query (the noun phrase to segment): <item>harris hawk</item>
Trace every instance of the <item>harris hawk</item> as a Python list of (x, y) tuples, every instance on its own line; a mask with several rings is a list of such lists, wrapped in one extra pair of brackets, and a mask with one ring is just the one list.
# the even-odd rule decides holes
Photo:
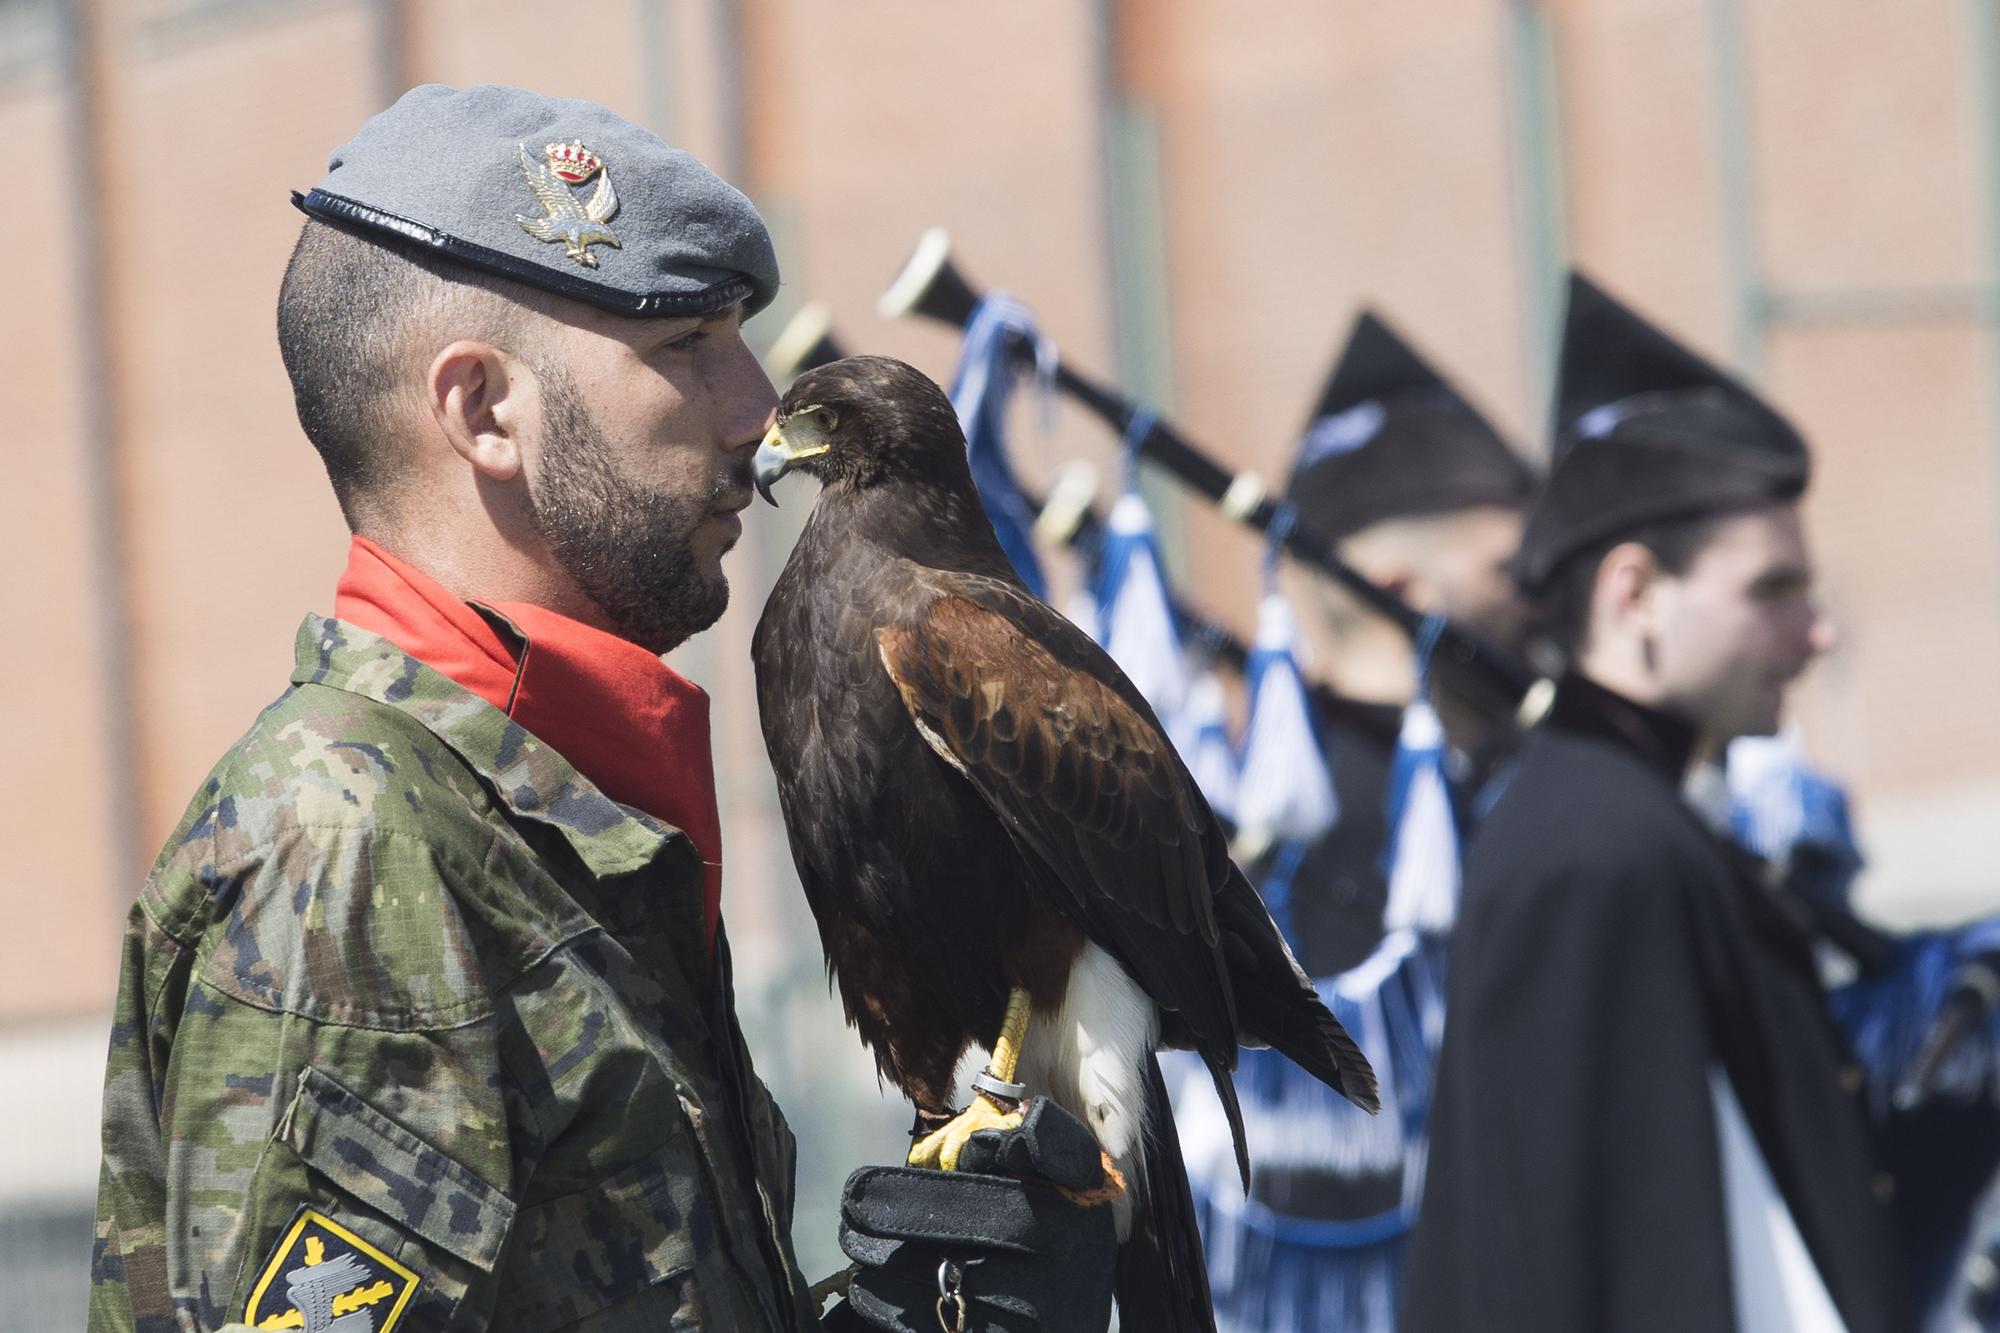
[[(880, 1073), (916, 1104), (920, 1134), (910, 1161), (949, 1170), (971, 1131), (1018, 1121), (1023, 1098), (1046, 1094), (1089, 1125), (1125, 1188), (1113, 1203), (1121, 1246), (1115, 1290), (1126, 1328), (1212, 1328), (1200, 1244), (1156, 1047), (1192, 1049), (1206, 1063), (1228, 1115), (1246, 1188), (1249, 1164), (1231, 1076), (1239, 1043), (1270, 1045), (1367, 1110), (1378, 1108), (1375, 1080), (1365, 1058), (1300, 970), (1256, 893), (1228, 856), (1226, 835), (1144, 699), (1097, 643), (1029, 592), (1005, 556), (974, 487), (959, 424), (947, 396), (921, 372), (887, 357), (853, 357), (808, 371), (790, 387), (753, 463), (759, 492), (794, 469), (821, 481), (821, 495), (768, 600), (752, 641), (760, 712), (794, 859), (849, 1021), (872, 1051)], [(975, 1044), (994, 1053), (966, 1112), (952, 1116), (960, 1058)]]

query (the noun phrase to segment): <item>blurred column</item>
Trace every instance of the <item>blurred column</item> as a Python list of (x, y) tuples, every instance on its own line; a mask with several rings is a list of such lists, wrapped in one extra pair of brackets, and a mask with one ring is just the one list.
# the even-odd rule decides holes
[(1736, 369), (1754, 378), (1762, 368), (1768, 307), (1758, 250), (1755, 165), (1750, 142), (1749, 73), (1738, 0), (1707, 0), (1707, 27), (1711, 69), (1710, 100), (1721, 213), (1722, 261), (1729, 287), (1728, 298), (1731, 326), (1731, 360)]
[(1092, 26), (1098, 101), (1107, 291), (1119, 384), (1164, 412), (1171, 409), (1172, 373), (1157, 117), (1149, 97), (1133, 88), (1127, 69), (1124, 22), (1118, 0), (1095, 0)]
[(1506, 51), (1509, 125), (1513, 169), (1518, 259), (1528, 353), (1521, 359), (1526, 372), (1530, 441), (1539, 439), (1543, 412), (1552, 390), (1553, 360), (1563, 297), (1563, 279), (1568, 263), (1560, 113), (1557, 88), (1557, 52), (1550, 20), (1537, 0), (1510, 0)]
[(372, 0), (375, 13), (375, 43), (373, 76), (376, 109), (388, 107), (416, 82), (414, 53), (418, 46), (416, 0)]
[(747, 69), (744, 13), (741, 0), (712, 0), (711, 58), (720, 75), (716, 88), (719, 134), (712, 166), (721, 176), (747, 188), (745, 173), (750, 170), (749, 131), (746, 121), (743, 85)]
[(648, 127), (669, 144), (679, 146), (675, 67), (677, 50), (671, 0), (637, 0), (636, 11), (637, 37), (639, 42), (641, 78), (644, 84), (643, 105)]
[(125, 427), (118, 362), (116, 265), (101, 205), (120, 196), (113, 159), (112, 66), (110, 6), (98, 0), (66, 0), (60, 11), (60, 56), (76, 188), (69, 193), (64, 223), (75, 243), (75, 288), (83, 458), (89, 509), (90, 549), (97, 654), (102, 683), (100, 706), (102, 743), (107, 750), (104, 807), (108, 827), (103, 831), (118, 878), (108, 889), (120, 907), (131, 893), (125, 877), (144, 870), (139, 842), (140, 786), (144, 758), (134, 702), (134, 656), (122, 468)]
[[(1150, 6), (1128, 0), (1094, 0), (1090, 17), (1099, 142), (1102, 243), (1106, 277), (1105, 294), (1114, 349), (1116, 381), (1137, 400), (1165, 415), (1173, 411), (1173, 368), (1159, 126), (1153, 91), (1134, 73), (1131, 46), (1145, 24), (1160, 22)], [(1185, 576), (1185, 512), (1180, 487), (1144, 469), (1139, 482), (1154, 515), (1171, 577)]]
[(1987, 328), (1990, 367), (1985, 406), (1996, 438), (2000, 438), (2000, 0), (1965, 0), (1973, 100), (1975, 150), (1980, 154), (1986, 208), (1984, 231), (1986, 243), (1986, 268), (1978, 308)]

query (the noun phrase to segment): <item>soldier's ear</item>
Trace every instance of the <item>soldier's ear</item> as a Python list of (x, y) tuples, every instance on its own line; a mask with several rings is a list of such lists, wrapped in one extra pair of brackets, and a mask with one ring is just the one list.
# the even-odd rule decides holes
[(449, 446), (485, 480), (511, 483), (523, 467), (523, 432), (539, 419), (537, 387), (523, 364), (488, 342), (460, 339), (439, 351), (428, 368), (424, 388), (429, 411)]

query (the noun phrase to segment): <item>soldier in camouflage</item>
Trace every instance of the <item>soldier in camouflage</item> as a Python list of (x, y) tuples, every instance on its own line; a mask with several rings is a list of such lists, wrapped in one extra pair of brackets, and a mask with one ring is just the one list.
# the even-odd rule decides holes
[(222, 760), (176, 831), (131, 916), (108, 1079), (94, 1328), (214, 1328), (243, 1312), (246, 1282), (302, 1204), (320, 1211), (421, 1277), (407, 1316), (411, 1327), (555, 1328), (636, 1297), (666, 1313), (700, 1303), (708, 1328), (792, 1328), (802, 1323), (788, 1238), (792, 1137), (751, 1068), (728, 1004), (727, 949), (704, 959), (698, 863), (686, 838), (604, 797), (560, 756), (494, 709), (380, 638), (313, 616), (300, 629), (292, 686)]
[[(737, 331), (778, 283), (770, 240), (750, 203), (692, 159), (599, 107), (505, 89), (418, 89), (368, 123), (299, 205), (310, 215), (280, 301), (280, 332), (306, 432), (321, 451), (364, 562), (404, 600), (341, 590), (373, 620), (306, 617), (289, 686), (212, 770), (162, 852), (129, 917), (107, 1075), (90, 1329), (110, 1333), (255, 1327), (308, 1330), (821, 1329), (790, 1244), (794, 1141), (746, 1051), (733, 1008), (728, 940), (721, 926), (705, 711), (686, 751), (641, 756), (632, 792), (651, 792), (648, 774), (680, 772), (686, 808), (616, 789), (623, 753), (580, 727), (562, 752), (524, 718), (564, 719), (620, 647), (670, 677), (656, 655), (713, 622), (727, 593), (718, 566), (773, 395)], [(889, 1328), (947, 1327), (981, 1305), (970, 1274), (1006, 1272), (1014, 1327), (1102, 1329), (1109, 1291), (1109, 1212), (1061, 1202), (1097, 1183), (1095, 1149), (1066, 1125), (1037, 1141), (989, 1145), (994, 1176), (873, 1169), (851, 1181), (843, 1240), (864, 1270), (846, 1314)], [(563, 635), (591, 648), (561, 675)]]

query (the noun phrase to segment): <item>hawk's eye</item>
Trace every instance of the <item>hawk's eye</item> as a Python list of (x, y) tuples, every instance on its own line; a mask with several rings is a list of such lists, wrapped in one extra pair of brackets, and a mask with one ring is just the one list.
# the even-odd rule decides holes
[(814, 420), (821, 430), (830, 432), (836, 428), (838, 419), (836, 414), (832, 409), (823, 407), (816, 410), (814, 414)]

